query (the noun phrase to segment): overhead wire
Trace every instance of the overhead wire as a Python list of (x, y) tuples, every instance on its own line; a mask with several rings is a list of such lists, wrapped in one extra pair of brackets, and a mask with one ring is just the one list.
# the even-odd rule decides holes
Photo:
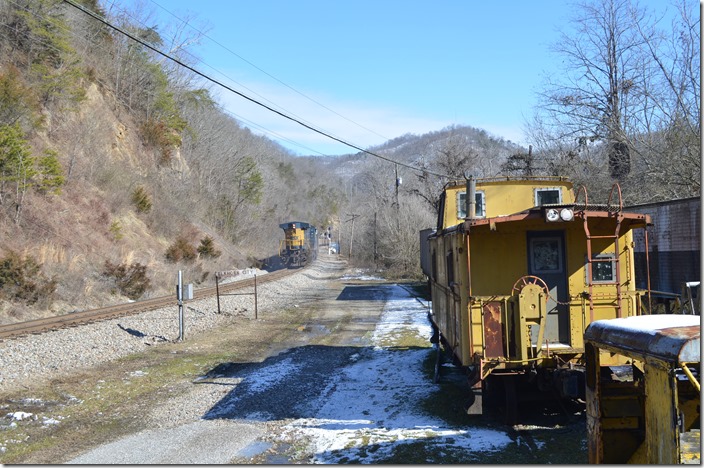
[(250, 61), (233, 51), (231, 49), (217, 41), (195, 27), (189, 24), (184, 20), (180, 18), (172, 12), (165, 8), (154, 0), (149, 1), (154, 4), (178, 20), (228, 52), (254, 68), (264, 74), (301, 96), (307, 99), (332, 113), (357, 126), (385, 140), (389, 140), (391, 139), (350, 119), (291, 86), (269, 73)]
[[(255, 122), (251, 121), (240, 115), (225, 108), (220, 108), (223, 112), (234, 117), (238, 120), (246, 123), (251, 127), (256, 128), (264, 133), (272, 136), (276, 139), (281, 140), (318, 155), (325, 156), (325, 154), (301, 143), (291, 139)], [(54, 46), (49, 40), (33, 37), (31, 37), (27, 31), (11, 31), (14, 33), (20, 34), (25, 38), (41, 45), (56, 52), (63, 52)], [(93, 49), (98, 48), (106, 53), (110, 52), (106, 48), (87, 39), (80, 35), (76, 34), (74, 30), (65, 26), (60, 26), (64, 32), (71, 34), (74, 39), (78, 40), (91, 45)], [(25, 7), (11, 0), (6, 0), (18, 8), (41, 19), (42, 15), (30, 11)], [(146, 89), (143, 91), (151, 97), (155, 96)], [(3, 28), (9, 29), (8, 25), (0, 23)]]
[(409, 164), (397, 161), (366, 149), (342, 139), (291, 116), (283, 112), (257, 100), (215, 79), (178, 59), (162, 51), (121, 28), (114, 25), (94, 12), (76, 3), (72, 0), (62, 0), (66, 3), (88, 15), (112, 29), (128, 37), (141, 45), (189, 70), (195, 74), (247, 100), (303, 127), (337, 142), (355, 149), (361, 152), (397, 165), (410, 169), (414, 171), (436, 176), (442, 178), (450, 178), (450, 176), (415, 167)]
[[(314, 126), (312, 123), (297, 115), (293, 112), (275, 103), (243, 84), (233, 79), (194, 55), (185, 49), (181, 49), (180, 52), (190, 57), (193, 61), (198, 62), (223, 77), (228, 81), (233, 83), (255, 95), (267, 102), (278, 110), (287, 113), (308, 124)], [(127, 16), (133, 21), (142, 25), (146, 29), (151, 29), (152, 27), (148, 26), (125, 9), (117, 7), (119, 12)], [(301, 144), (296, 143), (297, 146), (310, 149)], [(112, 6), (116, 5), (115, 4), (114, 0), (111, 5)], [(271, 134), (276, 134), (272, 131)]]
[(273, 135), (277, 138), (288, 142), (299, 147), (307, 150), (313, 153), (316, 153), (321, 156), (326, 156), (325, 154), (317, 150), (311, 148), (305, 145), (295, 141), (289, 138), (279, 134), (256, 123), (239, 115), (236, 113), (224, 108), (220, 108), (223, 112), (236, 118), (237, 119), (246, 123), (253, 127), (258, 128), (267, 133)]
[[(325, 154), (301, 143), (284, 136), (266, 127), (252, 121), (234, 112), (224, 108), (220, 108), (226, 113), (247, 124), (252, 127), (256, 128), (267, 134), (274, 136), (276, 139), (284, 141), (318, 155), (325, 156)], [(182, 49), (183, 53), (188, 55), (194, 60), (202, 64), (232, 82), (238, 85), (256, 95), (275, 106), (279, 109), (297, 117), (298, 118), (305, 121), (304, 119), (288, 110), (278, 105), (239, 82), (231, 78), (191, 53), (187, 49)], [(118, 8), (120, 12), (126, 15), (132, 20), (140, 24), (146, 28), (150, 28), (145, 23), (124, 9)], [(207, 36), (198, 29), (191, 26), (185, 21), (178, 17), (155, 2), (151, 1), (178, 20), (187, 25), (199, 33)], [(228, 51), (246, 61), (233, 52), (228, 50)], [(113, 1), (110, 5), (116, 5)], [(310, 122), (305, 122), (311, 125), (314, 125)], [(224, 47), (215, 41), (219, 46)], [(250, 64), (256, 68), (256, 65)], [(286, 87), (286, 84), (282, 82)]]
[[(250, 97), (208, 76), (194, 68), (171, 56), (159, 50), (118, 27), (99, 17), (94, 12), (85, 9), (69, 0), (63, 0), (106, 25), (164, 57), (208, 80), (265, 108), (292, 121), (326, 137), (334, 140), (359, 150), (359, 151), (410, 169), (422, 173), (434, 175), (441, 178), (449, 178), (447, 176), (399, 162), (364, 149), (343, 140), (291, 117), (280, 111), (257, 101)], [(247, 122), (251, 125), (259, 128), (263, 131), (283, 140), (300, 147), (321, 155), (325, 154), (312, 149), (300, 143), (280, 135), (260, 125), (246, 119), (228, 110), (222, 109), (226, 113)], [(85, 41), (85, 39), (76, 35), (72, 30), (67, 31), (75, 37)], [(44, 42), (47, 47), (53, 47), (50, 43)], [(21, 9), (21, 6), (9, 0)]]

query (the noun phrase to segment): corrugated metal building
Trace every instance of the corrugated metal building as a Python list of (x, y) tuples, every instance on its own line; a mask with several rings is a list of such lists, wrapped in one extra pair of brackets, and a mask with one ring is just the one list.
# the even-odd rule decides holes
[[(649, 214), (654, 225), (648, 228), (648, 237), (651, 290), (681, 294), (684, 282), (701, 281), (701, 197), (691, 198), (624, 207), (624, 211)], [(636, 281), (637, 287), (645, 289), (647, 285), (647, 275), (645, 269), (645, 239), (642, 232), (634, 232)]]

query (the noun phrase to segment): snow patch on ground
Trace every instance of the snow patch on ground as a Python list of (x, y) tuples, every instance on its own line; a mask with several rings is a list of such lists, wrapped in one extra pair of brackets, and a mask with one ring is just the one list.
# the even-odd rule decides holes
[(18, 412), (8, 413), (6, 416), (11, 419), (16, 421), (20, 421), (31, 418), (34, 414), (21, 411), (16, 411)]
[(347, 274), (341, 277), (340, 280), (345, 281), (353, 280), (364, 281), (382, 281), (385, 279), (380, 277), (368, 274), (368, 270), (362, 269), (355, 269), (352, 274)]
[(247, 390), (251, 393), (260, 393), (267, 390), (267, 388), (275, 384), (277, 384), (285, 380), (288, 375), (297, 372), (300, 366), (294, 364), (292, 359), (288, 358), (257, 372), (256, 377), (248, 380), (250, 384)]
[[(295, 420), (286, 426), (287, 433), (295, 439), (303, 437), (309, 440), (314, 452), (313, 463), (331, 464), (343, 462), (362, 463), (378, 463), (392, 456), (399, 445), (421, 441), (444, 450), (474, 452), (501, 450), (513, 441), (506, 433), (487, 429), (457, 430), (449, 427), (441, 420), (421, 412), (421, 403), (435, 390), (423, 373), (423, 363), (432, 349), (405, 349), (400, 352), (385, 344), (392, 343), (396, 334), (414, 332), (420, 337), (428, 339), (431, 333), (426, 308), (399, 286), (394, 286), (378, 325), (372, 337), (373, 348), (339, 372), (323, 392), (316, 417)], [(365, 389), (365, 394), (360, 394), (360, 389)]]

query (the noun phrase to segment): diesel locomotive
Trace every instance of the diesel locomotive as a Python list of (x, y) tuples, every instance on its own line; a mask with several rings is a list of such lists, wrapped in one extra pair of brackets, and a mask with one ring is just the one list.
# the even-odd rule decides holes
[(297, 221), (283, 223), (279, 225), (284, 232), (284, 239), (280, 241), (279, 255), (283, 265), (292, 268), (304, 266), (309, 260), (313, 260), (317, 252), (317, 229), (308, 223)]

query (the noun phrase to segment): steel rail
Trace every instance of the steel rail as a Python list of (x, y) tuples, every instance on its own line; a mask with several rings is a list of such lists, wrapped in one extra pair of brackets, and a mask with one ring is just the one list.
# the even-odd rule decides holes
[[(176, 294), (172, 296), (164, 296), (126, 303), (95, 309), (73, 312), (67, 314), (4, 325), (0, 325), (0, 341), (30, 334), (38, 334), (49, 331), (105, 320), (136, 314), (177, 304)], [(254, 286), (254, 278), (248, 278), (238, 281), (219, 284), (221, 294)], [(279, 270), (256, 277), (258, 284), (272, 282), (286, 277), (302, 270)], [(186, 303), (207, 298), (216, 295), (216, 286), (194, 290), (193, 300), (184, 302)]]

